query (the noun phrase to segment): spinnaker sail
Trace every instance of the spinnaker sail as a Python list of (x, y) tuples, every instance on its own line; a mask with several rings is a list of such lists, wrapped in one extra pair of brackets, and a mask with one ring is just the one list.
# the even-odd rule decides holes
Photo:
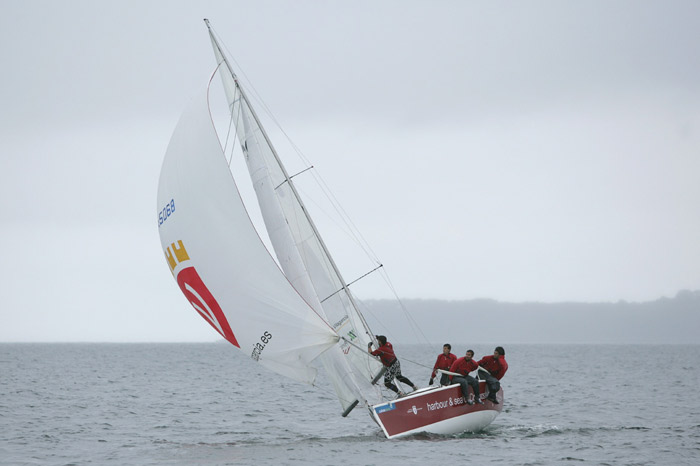
[(195, 309), (227, 340), (270, 369), (296, 380), (313, 383), (317, 371), (310, 362), (340, 341), (337, 333), (304, 300), (289, 282), (267, 250), (253, 227), (229, 170), (218, 138), (211, 120), (206, 93), (200, 93), (182, 115), (169, 144), (162, 167), (158, 189), (159, 229), (161, 244), (171, 271), (182, 291)]

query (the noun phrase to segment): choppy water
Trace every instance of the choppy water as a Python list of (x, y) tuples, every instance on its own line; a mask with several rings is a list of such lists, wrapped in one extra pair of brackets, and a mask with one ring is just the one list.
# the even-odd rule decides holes
[[(226, 344), (0, 344), (0, 463), (13, 465), (154, 464), (270, 464), (323, 465), (348, 463), (368, 465), (457, 463), (515, 465), (599, 464), (606, 465), (700, 465), (700, 346), (506, 345), (510, 369), (503, 381), (506, 399), (503, 412), (485, 432), (452, 436), (422, 435), (387, 441), (365, 411), (358, 409), (347, 418), (339, 417), (339, 406), (323, 379), (320, 388), (309, 387), (272, 375)], [(395, 345), (405, 375), (424, 386), (431, 370), (410, 363), (414, 361), (431, 366), (441, 346)], [(473, 345), (478, 356), (492, 353), (492, 346)], [(454, 345), (459, 356), (467, 347)]]

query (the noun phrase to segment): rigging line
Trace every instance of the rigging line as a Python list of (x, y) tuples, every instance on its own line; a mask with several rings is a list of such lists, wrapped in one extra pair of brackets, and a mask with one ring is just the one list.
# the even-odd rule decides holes
[[(357, 244), (364, 250), (366, 254), (376, 262), (379, 262), (376, 254), (350, 218), (321, 176), (316, 172), (312, 172), (318, 184), (337, 212), (350, 231), (351, 235), (355, 237)], [(233, 57), (232, 59), (241, 75), (245, 79), (253, 97), (259, 102), (261, 106), (274, 123), (289, 142), (299, 157), (308, 165), (310, 164), (307, 158), (283, 128), (243, 70), (239, 63)], [(384, 278), (396, 297), (405, 313), (419, 330), (425, 340), (428, 341), (424, 334), (415, 321), (398, 298), (395, 290), (388, 280), (388, 276)], [(224, 47), (228, 53), (229, 57), (233, 56), (224, 43)], [(214, 31), (217, 36), (220, 35)], [(236, 83), (238, 88), (239, 83)]]
[(243, 68), (235, 59), (235, 55), (231, 53), (226, 44), (225, 41), (221, 40), (221, 36), (216, 31), (213, 26), (209, 25), (209, 29), (216, 35), (219, 43), (220, 48), (222, 47), (227, 52), (227, 56), (236, 66), (238, 73), (236, 74), (241, 76), (245, 79), (246, 83), (246, 87), (252, 91), (251, 94), (260, 103), (262, 107), (266, 109), (266, 112), (270, 113), (260, 95), (253, 85), (251, 80), (247, 76)]
[[(370, 381), (374, 390), (376, 395), (383, 399), (387, 398), (384, 394), (381, 387), (376, 383), (383, 375), (386, 369), (382, 365), (382, 369), (376, 374), (374, 382)], [(365, 356), (369, 366), (369, 361), (373, 359), (380, 363), (380, 359), (368, 353), (367, 351), (346, 338), (341, 336), (340, 338), (345, 341), (354, 348), (358, 350)], [(314, 387), (318, 388), (328, 394), (333, 395), (338, 398), (341, 399), (338, 393), (333, 390), (324, 389), (313, 384)], [(370, 406), (371, 404), (370, 400), (365, 396), (363, 395), (364, 401), (357, 400), (361, 402), (364, 406)], [(344, 398), (341, 400), (350, 403), (356, 400), (349, 400)]]
[(411, 360), (402, 356), (401, 359), (403, 361), (409, 362), (415, 365), (426, 368), (431, 369), (432, 369), (432, 366), (427, 365), (423, 363)]
[[(234, 128), (234, 138), (232, 142), (231, 149), (231, 157), (229, 158), (228, 165), (230, 169), (233, 158), (233, 154), (238, 136), (238, 126), (240, 122), (242, 111), (240, 99), (240, 94), (238, 98), (233, 100), (232, 107), (229, 112), (230, 116), (229, 123), (229, 135), (231, 130), (231, 126), (235, 127)], [(237, 122), (233, 123), (234, 116), (233, 115), (233, 111), (236, 106), (237, 101), (238, 103), (238, 110), (236, 113), (236, 121)], [(227, 141), (224, 147), (228, 144), (228, 133), (227, 136)], [(236, 93), (239, 93), (238, 87), (236, 87)]]
[[(228, 150), (228, 144), (231, 132), (232, 125), (233, 119), (233, 108), (230, 108), (228, 113), (229, 117), (228, 127), (226, 134), (226, 138), (222, 148), (223, 153), (226, 154)], [(229, 158), (227, 164), (230, 170), (233, 157), (233, 150), (235, 147), (235, 136), (232, 145), (231, 154)], [(218, 63), (213, 75), (211, 76), (210, 81), (211, 85), (211, 81), (217, 73), (221, 73), (221, 66), (224, 62), (223, 61)], [(213, 122), (213, 114), (212, 116), (212, 124)], [(219, 141), (220, 145), (221, 143), (220, 139)]]
[(409, 322), (414, 327), (414, 331), (417, 330), (423, 338), (427, 344), (432, 344), (425, 335), (421, 328), (406, 307), (403, 302), (399, 297), (390, 279), (387, 274), (382, 274), (387, 284), (393, 293), (395, 298), (398, 302), (403, 312), (407, 317)]
[(376, 356), (370, 354), (367, 350), (360, 347), (354, 343), (350, 340), (343, 336), (339, 337), (347, 343), (357, 349), (358, 349), (364, 354), (368, 356), (368, 359), (374, 359), (380, 362), (380, 358)]
[[(374, 394), (383, 400), (390, 400), (396, 398), (396, 393), (384, 386), (384, 384), (379, 382), (386, 372), (386, 368), (382, 364), (381, 370), (376, 375), (371, 384), (374, 390)], [(380, 358), (373, 356), (363, 349), (351, 342), (349, 342), (351, 346), (359, 350), (363, 355), (368, 356), (367, 360), (368, 362), (373, 359), (380, 363)], [(397, 386), (401, 388), (403, 387), (398, 379), (394, 379), (393, 381)], [(364, 406), (371, 406), (372, 403), (368, 400), (365, 400)], [(333, 394), (338, 397), (337, 393), (328, 391), (325, 392)]]
[[(343, 221), (356, 242), (373, 261), (379, 263), (379, 259), (369, 244), (352, 221), (349, 216), (321, 176), (314, 170), (314, 178)], [(251, 93), (277, 127), (294, 149), (301, 160), (307, 165), (311, 165), (310, 162), (300, 149), (294, 142), (278, 121), (259, 93), (245, 73), (243, 69), (230, 52), (224, 43), (223, 45), (232, 61), (236, 64), (241, 76), (245, 78), (247, 87), (252, 91)], [(214, 31), (217, 36), (220, 36)]]
[[(345, 225), (341, 225), (337, 220), (338, 216), (333, 216), (305, 190), (296, 185), (295, 185), (300, 192), (304, 194), (306, 200), (310, 202), (330, 221), (362, 250), (369, 260), (376, 264), (380, 262), (376, 255), (372, 251), (368, 249), (366, 240), (364, 242), (352, 231), (347, 222), (344, 221)], [(336, 207), (336, 212), (339, 212)]]
[[(373, 355), (367, 351), (346, 338), (341, 336), (341, 339), (345, 341), (354, 348), (360, 351), (363, 356), (365, 356), (367, 363), (367, 368), (371, 369), (369, 362), (372, 360), (374, 360), (381, 363), (381, 358)], [(379, 387), (378, 382), (380, 378), (384, 375), (387, 369), (382, 362), (381, 368), (370, 382), (373, 387)], [(379, 388), (379, 394), (382, 398), (386, 398), (385, 397), (382, 392), (381, 388)]]
[[(260, 94), (249, 79), (240, 65), (234, 58), (231, 58), (236, 65), (241, 75), (245, 78), (247, 87), (251, 90), (253, 95), (274, 123), (294, 149), (297, 154), (306, 165), (311, 165), (309, 160), (295, 143), (279, 122)], [(314, 178), (322, 189), (340, 215), (343, 220), (351, 231), (353, 235), (357, 235), (363, 242), (365, 248), (369, 251), (368, 255), (378, 262), (377, 256), (371, 248), (366, 240), (361, 234), (339, 202), (324, 180), (319, 174), (315, 174)], [(228, 53), (229, 57), (233, 56), (224, 43), (224, 47)]]
[[(309, 160), (305, 157), (294, 143), (276, 118), (271, 110), (246, 74), (242, 66), (236, 61), (234, 56), (223, 41), (220, 41), (227, 54), (236, 66), (238, 70), (238, 74), (243, 77), (246, 83), (245, 87), (251, 91), (247, 95), (254, 98), (275, 125), (290, 143), (302, 160), (307, 165), (311, 165)], [(219, 34), (214, 31), (214, 32), (220, 40)], [(240, 85), (240, 81), (236, 84)]]
[[(424, 368), (432, 369), (432, 367), (423, 363), (422, 363), (406, 358), (402, 356), (401, 359), (402, 360)], [(367, 352), (351, 341), (346, 338), (341, 336), (341, 339), (349, 344), (355, 348), (358, 349), (364, 353), (371, 355), (369, 352)], [(371, 356), (378, 361), (382, 360), (378, 357), (374, 356)]]
[(381, 333), (387, 333), (387, 331), (388, 327), (373, 313), (369, 306), (362, 301), (358, 299), (358, 301), (362, 304), (363, 308), (362, 310), (364, 314), (366, 312), (372, 315), (373, 319), (378, 323), (380, 327), (384, 329), (384, 330), (385, 331)]
[(316, 181), (337, 212), (352, 234), (352, 235), (357, 237), (358, 243), (362, 243), (367, 255), (379, 263), (378, 257), (362, 234), (331, 190), (323, 178), (317, 170), (313, 173)]
[[(352, 221), (349, 216), (321, 176), (315, 170), (314, 177), (324, 193), (341, 217), (353, 236), (359, 239), (358, 243), (363, 243), (362, 247), (366, 254), (375, 262), (379, 262), (377, 255)], [(308, 159), (294, 142), (279, 122), (260, 94), (249, 79), (241, 66), (235, 59), (233, 55), (223, 41), (221, 41), (229, 56), (236, 66), (246, 82), (246, 86), (252, 91), (251, 93), (260, 104), (264, 110), (294, 149), (301, 160), (307, 165), (312, 165)], [(218, 38), (221, 37), (214, 31)]]
[[(231, 128), (233, 127), (233, 122), (234, 116), (232, 112), (233, 108), (232, 110), (227, 113), (229, 113), (228, 126), (226, 137), (224, 144), (224, 152), (226, 152), (228, 148), (228, 145), (231, 132)], [(233, 155), (233, 149), (231, 152), (231, 158), (228, 163), (230, 169), (230, 167), (231, 162)], [(232, 142), (232, 147), (235, 146), (235, 139), (233, 143)]]
[[(345, 337), (341, 336), (340, 338), (346, 342), (354, 348), (359, 350), (363, 356), (365, 356), (368, 363), (368, 368), (370, 368), (369, 363), (370, 360), (374, 360), (381, 363), (381, 359), (377, 356), (375, 356), (368, 352), (366, 348), (362, 348)], [(378, 380), (379, 376), (384, 374), (385, 369), (382, 363), (382, 368), (375, 378)]]
[[(317, 185), (321, 190), (322, 193), (330, 203), (330, 206), (336, 211), (336, 216), (332, 216), (321, 207), (312, 197), (307, 194), (307, 197), (324, 212), (327, 217), (340, 227), (342, 231), (356, 243), (364, 252), (367, 257), (376, 263), (381, 262), (376, 254), (372, 249), (369, 243), (364, 237), (351, 219), (318, 171), (314, 170), (312, 174)], [(334, 219), (340, 219), (344, 225), (344, 228)], [(301, 151), (294, 145), (292, 140), (288, 141), (294, 146), (298, 153)]]
[[(354, 224), (347, 213), (342, 207), (340, 203), (334, 195), (317, 170), (313, 170), (312, 175), (323, 196), (329, 201), (330, 205), (335, 211), (337, 215), (334, 216), (329, 214), (314, 197), (301, 187), (294, 184), (297, 190), (304, 194), (306, 202), (310, 201), (322, 212), (362, 250), (367, 257), (375, 263), (380, 262), (376, 254), (372, 249), (368, 242), (362, 235), (359, 230)], [(285, 134), (286, 138), (294, 148), (298, 155), (303, 155), (299, 149), (294, 143), (289, 136)], [(304, 157), (300, 157), (304, 163), (312, 166), (299, 173), (315, 167)], [(277, 123), (278, 128), (283, 132), (285, 131)], [(338, 217), (344, 225), (344, 226), (337, 221)], [(275, 117), (270, 115), (273, 119)]]
[[(426, 344), (430, 345), (432, 344), (422, 331), (420, 326), (409, 312), (397, 294), (385, 270), (383, 270), (380, 274), (395, 298), (387, 300), (389, 301), (396, 301), (399, 305), (401, 311), (407, 318), (407, 320), (412, 330), (422, 338)], [(360, 301), (363, 307), (362, 312), (367, 313), (374, 319), (386, 333), (389, 329), (381, 320), (377, 315), (365, 302)]]
[[(223, 52), (214, 32), (210, 26), (208, 21), (205, 20), (209, 29), (214, 44), (223, 57), (223, 61), (227, 66), (234, 79), (237, 88), (240, 92), (242, 101), (251, 115), (270, 150), (285, 178), (290, 179), (281, 163), (278, 155), (272, 146), (268, 136), (262, 127), (260, 122), (255, 112), (249, 103), (247, 96), (243, 91), (237, 78)], [(330, 255), (313, 222), (306, 211), (300, 197), (295, 188), (293, 183), (289, 183), (296, 200), (302, 213), (306, 219), (306, 222), (313, 232), (318, 244), (323, 252), (326, 259), (324, 266), (334, 273), (327, 272), (329, 277), (335, 276), (345, 286), (335, 263)], [(262, 99), (260, 99), (261, 107), (268, 111), (274, 122), (280, 127)], [(351, 302), (354, 299), (348, 291), (347, 295)], [(250, 86), (254, 93), (258, 93), (252, 84)], [(299, 211), (295, 209), (293, 214), (298, 215)], [(234, 59), (234, 63), (240, 68), (240, 66)], [(247, 79), (247, 76), (241, 71), (242, 75)], [(254, 136), (257, 142), (257, 135)], [(301, 228), (301, 221), (298, 226)], [(329, 323), (324, 319), (327, 325)]]
[[(346, 287), (339, 270), (319, 232), (316, 226), (305, 208), (300, 195), (291, 181), (288, 182), (294, 199), (298, 205), (306, 220), (303, 224), (308, 226), (316, 240), (318, 245), (326, 260), (324, 266), (332, 268), (334, 273), (328, 276), (334, 276)], [(248, 108), (260, 132), (264, 138), (278, 167), (285, 178), (289, 180), (289, 177), (283, 165), (277, 152), (274, 150), (267, 134), (262, 127), (259, 119), (253, 109), (248, 104)], [(347, 296), (352, 302), (352, 297), (348, 292)]]
[(411, 323), (414, 328), (414, 332), (416, 329), (421, 335), (427, 344), (431, 344), (430, 340), (426, 337), (417, 321), (413, 317), (406, 307), (396, 291), (396, 289), (391, 281), (391, 279), (385, 269), (381, 271), (383, 272), (380, 274), (391, 291), (399, 305), (404, 314), (408, 319), (409, 323)]

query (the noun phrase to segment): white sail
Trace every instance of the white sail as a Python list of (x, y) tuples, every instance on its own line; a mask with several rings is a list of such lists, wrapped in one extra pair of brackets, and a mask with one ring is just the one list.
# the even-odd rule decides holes
[(162, 167), (158, 190), (159, 231), (162, 246), (174, 277), (190, 303), (223, 337), (269, 369), (299, 381), (313, 383), (317, 372), (310, 362), (338, 343), (339, 337), (319, 314), (310, 307), (291, 285), (265, 247), (251, 223), (229, 170), (209, 112), (207, 97), (204, 93), (194, 100), (183, 114), (170, 141)]
[(320, 314), (325, 316), (328, 322), (344, 340), (321, 358), (329, 374), (342, 405), (345, 410), (357, 399), (365, 398), (373, 391), (368, 383), (381, 369), (381, 364), (356, 347), (366, 348), (368, 342), (372, 341), (372, 335), (355, 307), (348, 289), (306, 211), (293, 185), (240, 87), (233, 72), (227, 64), (216, 40), (212, 34), (212, 42), (232, 115), (269, 236), (277, 257), (286, 276), (308, 303)]

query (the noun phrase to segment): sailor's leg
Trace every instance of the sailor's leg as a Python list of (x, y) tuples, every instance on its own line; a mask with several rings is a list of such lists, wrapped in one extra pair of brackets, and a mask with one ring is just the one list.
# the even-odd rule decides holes
[(452, 383), (454, 384), (458, 383), (461, 387), (463, 397), (465, 402), (469, 404), (471, 404), (474, 402), (470, 403), (469, 400), (469, 395), (467, 379), (465, 377), (459, 376), (453, 376)]
[(441, 376), (440, 383), (441, 386), (445, 386), (450, 385), (449, 375), (443, 373)]
[(488, 398), (492, 400), (492, 401), (496, 399), (496, 394), (500, 389), (500, 385), (499, 380), (489, 374), (485, 376), (485, 380), (489, 391)]
[(385, 370), (384, 377), (384, 385), (389, 389), (399, 394), (399, 388), (394, 384), (392, 382), (396, 374), (397, 367), (395, 362)]
[(414, 389), (412, 390), (417, 390), (417, 387), (406, 377), (401, 374), (400, 363), (401, 362), (397, 359), (392, 365), (391, 367), (394, 368), (394, 373), (397, 380), (408, 385)]
[(410, 386), (415, 388), (415, 386), (407, 377), (400, 375), (399, 374), (396, 378), (401, 382), (406, 384)]
[(481, 403), (479, 396), (479, 385), (477, 381), (474, 377), (468, 375), (465, 377), (467, 382), (472, 388), (473, 394), (474, 392), (474, 399), (479, 403)]

